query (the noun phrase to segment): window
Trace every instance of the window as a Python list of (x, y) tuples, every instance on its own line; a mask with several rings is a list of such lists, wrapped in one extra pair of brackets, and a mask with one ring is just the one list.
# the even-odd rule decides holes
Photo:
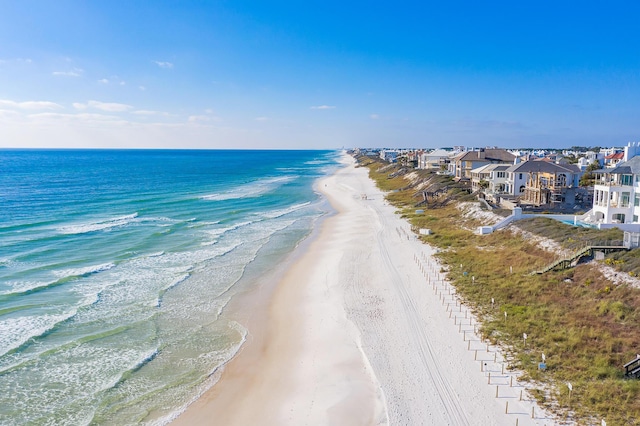
[(615, 223), (625, 223), (625, 214), (621, 213), (617, 213), (612, 216), (612, 222)]
[(633, 221), (634, 223), (638, 223), (638, 217), (637, 215), (633, 215)]
[(628, 186), (633, 185), (633, 175), (621, 175), (620, 178), (620, 184), (622, 185), (626, 185)]
[(639, 205), (640, 207), (640, 195), (635, 195), (634, 200), (634, 206), (638, 207)]
[(497, 177), (500, 178), (505, 178), (505, 172), (499, 172), (501, 171), (497, 172)]
[(523, 178), (523, 174), (521, 173), (519, 173), (519, 179), (522, 180)]
[(557, 179), (556, 186), (565, 187), (567, 183), (567, 178), (565, 174), (559, 174), (557, 177)]
[(630, 193), (628, 192), (622, 192), (621, 199), (621, 203), (620, 207), (629, 207), (630, 195)]

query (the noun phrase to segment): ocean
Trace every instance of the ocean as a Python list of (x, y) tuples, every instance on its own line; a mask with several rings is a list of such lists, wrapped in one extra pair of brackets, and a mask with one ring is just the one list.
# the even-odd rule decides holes
[(247, 335), (244, 326), (224, 317), (223, 310), (236, 293), (260, 284), (260, 277), (284, 260), (329, 209), (313, 188), (314, 181), (338, 168), (339, 151), (43, 150), (0, 150), (0, 425), (165, 424), (216, 382), (218, 369), (236, 353)]

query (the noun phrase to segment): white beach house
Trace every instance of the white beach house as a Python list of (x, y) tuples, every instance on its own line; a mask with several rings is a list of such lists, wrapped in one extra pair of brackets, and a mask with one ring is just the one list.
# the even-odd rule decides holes
[(488, 195), (493, 194), (497, 195), (506, 194), (507, 171), (506, 171), (509, 165), (505, 164), (487, 164), (471, 171), (471, 175), (472, 189), (475, 191), (484, 188), (484, 192)]
[(640, 144), (631, 142), (625, 149), (624, 160), (615, 167), (598, 170), (594, 172), (597, 178), (594, 186), (593, 207), (590, 217), (594, 222), (609, 224), (613, 223), (620, 224), (631, 223), (636, 224), (640, 223), (640, 155)]
[(424, 152), (420, 154), (418, 164), (418, 168), (422, 169), (431, 170), (440, 170), (442, 166), (446, 166), (449, 162), (450, 157), (454, 155), (453, 151), (440, 148), (430, 152)]

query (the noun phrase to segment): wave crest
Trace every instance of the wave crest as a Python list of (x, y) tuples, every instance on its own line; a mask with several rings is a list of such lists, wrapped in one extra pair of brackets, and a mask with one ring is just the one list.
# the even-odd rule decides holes
[(0, 322), (0, 356), (16, 350), (32, 339), (43, 335), (54, 329), (59, 324), (70, 319), (76, 315), (77, 309), (70, 310), (72, 311), (57, 315), (25, 316), (6, 319)]
[(11, 288), (5, 292), (0, 292), (0, 296), (14, 296), (32, 293), (57, 286), (79, 278), (84, 278), (97, 273), (109, 270), (117, 266), (113, 263), (106, 263), (104, 264), (89, 266), (81, 268), (61, 270), (51, 272), (59, 279), (49, 282), (44, 282), (32, 281), (11, 283)]
[(81, 224), (63, 226), (57, 229), (60, 233), (68, 235), (81, 234), (99, 231), (105, 231), (115, 227), (120, 227), (132, 223), (138, 216), (138, 212), (132, 214), (123, 216), (116, 217), (100, 221)]
[(282, 177), (276, 177), (263, 179), (243, 185), (232, 190), (201, 196), (199, 199), (211, 201), (220, 201), (233, 199), (250, 198), (254, 198), (272, 191), (286, 183), (296, 179), (299, 176), (286, 176)]

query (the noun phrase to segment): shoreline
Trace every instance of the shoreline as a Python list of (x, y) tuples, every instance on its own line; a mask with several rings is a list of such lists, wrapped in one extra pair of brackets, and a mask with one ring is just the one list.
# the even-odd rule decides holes
[[(552, 420), (532, 401), (517, 401), (517, 393), (526, 387), (517, 382), (517, 372), (499, 373), (501, 355), (497, 348), (487, 346), (474, 336), (472, 319), (462, 328), (463, 307), (453, 316), (444, 309), (444, 289), (451, 294), (452, 288), (438, 279), (439, 264), (431, 257), (432, 249), (414, 238), (406, 221), (398, 217), (364, 169), (357, 169), (352, 158), (348, 157), (349, 165), (320, 180), (318, 187), (337, 212), (321, 221), (317, 234), (303, 242), (284, 271), (274, 274), (270, 293), (262, 287), (242, 300), (259, 304), (237, 308), (247, 316), (248, 340), (240, 351), (226, 366), (218, 382), (171, 424), (279, 425), (318, 424), (515, 424), (551, 424)], [(513, 415), (505, 414), (505, 404), (509, 397)], [(513, 376), (517, 386), (501, 386)], [(530, 417), (532, 405), (539, 414), (535, 420)]]
[[(310, 234), (295, 249), (288, 260), (276, 267), (263, 284), (242, 294), (229, 305), (229, 318), (241, 322), (248, 330), (247, 339), (235, 356), (226, 363), (218, 381), (171, 422), (172, 426), (212, 423), (230, 425), (263, 424), (300, 424), (313, 404), (308, 397), (296, 402), (290, 397), (299, 393), (308, 380), (299, 378), (294, 373), (282, 373), (290, 367), (303, 376), (316, 375), (313, 371), (307, 370), (302, 359), (317, 346), (316, 337), (324, 341), (320, 346), (330, 350), (322, 356), (339, 369), (342, 363), (354, 363), (356, 371), (363, 366), (363, 355), (360, 349), (355, 351), (348, 349), (342, 354), (332, 354), (336, 332), (333, 326), (320, 330), (316, 325), (323, 322), (322, 317), (332, 310), (332, 318), (341, 318), (343, 325), (346, 319), (336, 300), (324, 306), (318, 306), (313, 299), (320, 294), (308, 294), (309, 284), (295, 285), (305, 280), (308, 271), (313, 269), (316, 257), (323, 256), (332, 237), (327, 237), (325, 227), (340, 211), (340, 205), (330, 198), (326, 198), (333, 211), (321, 218)], [(274, 411), (272, 405), (277, 402), (286, 403), (287, 399), (292, 407), (303, 406), (295, 415)], [(324, 187), (335, 178), (335, 174), (319, 179), (316, 189), (325, 196)], [(303, 326), (304, 320), (299, 321), (315, 309), (317, 317), (314, 322), (306, 322), (308, 329)], [(344, 336), (344, 346), (349, 348), (354, 339), (353, 335)], [(370, 379), (366, 374), (358, 379), (366, 389)], [(354, 383), (354, 378), (350, 376), (345, 387), (347, 394)], [(343, 424), (343, 419), (334, 418), (330, 423)], [(332, 410), (342, 417), (339, 406)], [(353, 160), (345, 155), (349, 164), (353, 167)], [(363, 402), (359, 398), (356, 403), (360, 408)], [(350, 404), (346, 408), (347, 414), (352, 408)], [(368, 419), (361, 424), (373, 424)], [(335, 381), (329, 387), (335, 387)]]

